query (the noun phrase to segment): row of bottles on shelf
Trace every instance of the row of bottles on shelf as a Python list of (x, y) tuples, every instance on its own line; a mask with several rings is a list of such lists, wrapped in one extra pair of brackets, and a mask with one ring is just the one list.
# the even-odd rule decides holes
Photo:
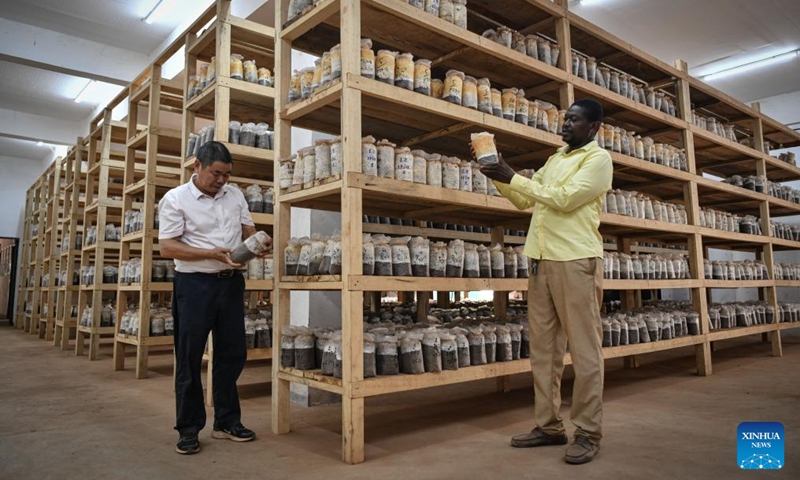
[(734, 124), (723, 124), (722, 121), (712, 116), (706, 117), (697, 113), (696, 111), (692, 110), (692, 118), (694, 125), (738, 144), (739, 140), (735, 131), (736, 125)]
[[(413, 60), (413, 54), (381, 50), (376, 55), (372, 50), (371, 39), (363, 39), (361, 50), (361, 75), (391, 85), (502, 118), (555, 134), (560, 134), (566, 112), (547, 102), (527, 99), (524, 90), (519, 88), (506, 88), (502, 90), (492, 87), (489, 78), (476, 78), (457, 70), (447, 70), (444, 79), (432, 79), (431, 61), (426, 59)], [(295, 72), (291, 79), (288, 101), (292, 102), (310, 97), (317, 89), (324, 88), (341, 75), (341, 70), (327, 74), (323, 60), (318, 60), (315, 67), (311, 67)]]
[[(367, 175), (462, 191), (499, 196), (499, 192), (491, 181), (481, 173), (477, 163), (437, 154), (431, 154), (421, 150), (412, 150), (407, 147), (398, 148), (395, 144), (387, 140), (376, 141), (374, 137), (368, 136), (362, 139), (362, 173)], [(331, 140), (318, 140), (314, 147), (301, 148), (297, 155), (281, 159), (280, 168), (280, 188), (285, 189), (295, 186), (311, 186), (313, 182), (341, 175), (341, 136)]]
[[(263, 122), (257, 124), (252, 122), (244, 123), (236, 121), (230, 121), (228, 132), (228, 143), (245, 146), (269, 150), (273, 150), (274, 140), (274, 132), (270, 130), (269, 125)], [(186, 158), (198, 155), (201, 146), (214, 140), (216, 129), (216, 125), (209, 125), (202, 128), (196, 133), (190, 133), (188, 140)]]
[(674, 117), (677, 117), (676, 99), (664, 90), (648, 86), (646, 82), (640, 81), (633, 76), (615, 68), (604, 64), (599, 65), (595, 58), (573, 51), (572, 58), (572, 75), (588, 81), (619, 95)]
[[(134, 259), (122, 261), (120, 267), (112, 265), (104, 265), (102, 284), (118, 284), (123, 285), (140, 284), (142, 275), (142, 262), (140, 258), (132, 258)], [(170, 282), (174, 279), (175, 271), (175, 266), (173, 261), (169, 260), (153, 260), (151, 271), (152, 282)], [(85, 286), (90, 286), (95, 284), (95, 265), (92, 264), (81, 268), (80, 279), (80, 283)]]
[(634, 132), (625, 130), (621, 128), (602, 123), (595, 138), (600, 147), (609, 150), (643, 160), (683, 171), (688, 171), (687, 158), (684, 150), (669, 144), (657, 143), (650, 137), (642, 137)]
[[(438, 222), (426, 222), (427, 228), (472, 233), (490, 234), (493, 227), (457, 224)], [(407, 226), (412, 227), (419, 222), (412, 220), (387, 217), (381, 217), (369, 215), (363, 215), (363, 222), (370, 224), (380, 224), (400, 226)], [(527, 237), (527, 231), (520, 230), (504, 229), (504, 235), (509, 236)]]
[[(68, 273), (66, 269), (60, 269), (56, 276), (55, 283), (56, 286), (67, 286), (67, 273)], [(79, 285), (80, 281), (80, 273), (76, 270), (74, 270), (72, 276), (72, 285)]]
[(754, 261), (750, 260), (742, 261), (715, 261), (704, 259), (704, 274), (706, 279), (735, 281), (748, 280), (769, 280), (769, 272), (766, 265), (763, 261)]
[[(84, 286), (91, 286), (95, 284), (95, 264), (91, 264), (80, 268), (80, 284)], [(119, 271), (117, 266), (111, 265), (105, 265), (102, 269), (102, 284), (114, 284), (118, 283), (118, 275)]]
[(800, 264), (774, 263), (774, 276), (775, 280), (800, 280)]
[[(378, 234), (374, 235), (364, 234), (362, 254), (363, 275), (468, 278), (528, 278), (530, 260), (522, 252), (523, 248), (503, 247), (497, 243), (489, 247), (453, 239), (449, 244), (431, 241), (423, 237), (398, 237), (392, 238)], [(336, 275), (341, 273), (341, 239), (338, 235), (329, 239), (316, 235), (311, 238), (291, 239), (284, 252), (286, 275), (293, 276)]]
[[(117, 318), (116, 303), (114, 302), (107, 302), (102, 308), (100, 314), (100, 327), (108, 327), (115, 326)], [(79, 320), (79, 325), (85, 327), (91, 327), (93, 323), (93, 308), (90, 306), (85, 306), (80, 319)]]
[(779, 154), (777, 157), (775, 156), (772, 157), (775, 158), (779, 160), (789, 164), (793, 166), (797, 166), (796, 160), (796, 156), (794, 152), (786, 152)]
[(273, 280), (274, 276), (273, 271), (273, 259), (271, 255), (264, 258), (256, 257), (247, 262), (247, 278), (250, 280)]
[(767, 180), (766, 176), (751, 176), (743, 177), (738, 175), (734, 175), (722, 181), (725, 183), (760, 193), (766, 193), (771, 196), (795, 203), (800, 203), (800, 190), (780, 183)]
[(759, 218), (751, 215), (747, 215), (743, 217), (727, 212), (719, 211), (708, 208), (702, 208), (699, 215), (700, 221), (700, 226), (728, 232), (741, 233), (755, 235), (762, 235), (762, 230)]
[[(169, 306), (164, 306), (157, 304), (152, 304), (150, 309), (149, 328), (149, 336), (153, 337), (174, 335), (174, 320)], [(136, 306), (130, 306), (123, 314), (120, 322), (119, 333), (122, 334), (135, 336), (139, 334), (141, 323), (141, 314), (140, 309)]]
[(777, 310), (767, 302), (754, 302), (719, 304), (713, 304), (708, 307), (710, 331), (742, 327), (747, 327), (766, 324), (795, 322), (800, 321), (800, 305), (780, 302)]
[(613, 252), (604, 252), (603, 260), (604, 270), (604, 278), (614, 280), (648, 280), (687, 279), (691, 278), (687, 255), (674, 255), (670, 256), (658, 254), (629, 254)]
[[(121, 228), (112, 223), (110, 223), (105, 225), (105, 236), (104, 241), (109, 242), (118, 242), (121, 240), (122, 232)], [(98, 240), (97, 236), (98, 228), (97, 226), (91, 226), (86, 229), (86, 246), (90, 246), (96, 244)]]
[(560, 45), (555, 41), (540, 34), (531, 34), (525, 35), (504, 25), (496, 29), (490, 29), (483, 32), (481, 36), (508, 48), (549, 65), (556, 67), (560, 56)]
[[(402, 374), (422, 374), (516, 360), (530, 357), (527, 323), (521, 320), (504, 322), (489, 316), (478, 318), (445, 318), (439, 309), (431, 309), (427, 322), (414, 324), (395, 322), (390, 317), (378, 323), (365, 323), (363, 347), (365, 378)], [(342, 330), (316, 329), (289, 326), (281, 329), (281, 367), (303, 370), (320, 370), (323, 375), (342, 378)]]
[[(124, 234), (126, 235), (142, 231), (144, 227), (144, 212), (141, 210), (126, 210), (124, 217)], [(154, 211), (153, 228), (157, 230), (160, 222), (158, 210), (159, 206), (158, 199), (154, 206)]]
[(668, 202), (662, 202), (642, 193), (625, 191), (617, 189), (608, 192), (602, 207), (602, 212), (627, 216), (636, 218), (688, 225), (688, 217), (685, 206), (673, 204)]
[(796, 224), (789, 224), (773, 221), (771, 223), (771, 236), (786, 240), (800, 242), (800, 226)]
[(640, 309), (628, 312), (620, 312), (602, 317), (602, 347), (612, 347), (669, 340), (686, 336), (700, 334), (700, 315), (692, 309), (691, 305), (683, 302), (653, 302)]
[[(770, 280), (767, 267), (765, 263), (761, 261), (718, 261), (704, 260), (704, 270), (706, 279), (722, 280)], [(800, 280), (800, 264), (793, 264), (775, 263), (773, 267), (774, 280)]]
[[(407, 0), (402, 3), (406, 3), (455, 25), (461, 28), (467, 29), (468, 13), (467, 0)], [(311, 11), (319, 4), (321, 0), (290, 0), (287, 15), (287, 24), (292, 22)]]
[[(274, 214), (274, 188), (270, 186), (263, 188), (259, 185), (253, 184), (246, 187), (243, 191), (243, 193), (247, 202), (249, 211), (255, 213), (259, 213)], [(231, 185), (241, 188), (235, 184), (229, 184)]]
[(245, 327), (245, 333), (247, 349), (257, 349), (272, 348), (272, 338), (273, 318), (272, 305), (266, 304), (257, 309), (253, 309), (247, 312), (244, 319)]
[[(254, 60), (244, 60), (244, 56), (238, 53), (230, 54), (230, 77), (237, 80), (243, 80), (247, 82), (264, 86), (272, 87), (274, 83), (272, 72), (267, 68), (261, 67), (260, 69)], [(187, 94), (187, 100), (199, 94), (207, 87), (213, 83), (216, 78), (216, 57), (212, 57), (209, 63), (201, 62), (198, 66), (199, 75), (190, 75)]]
[[(63, 233), (64, 234), (60, 248), (60, 252), (64, 252), (68, 251), (71, 244), (70, 239), (71, 241), (70, 232)], [(77, 232), (76, 235), (75, 241), (73, 245), (75, 250), (81, 249), (83, 245), (83, 236), (82, 232)]]

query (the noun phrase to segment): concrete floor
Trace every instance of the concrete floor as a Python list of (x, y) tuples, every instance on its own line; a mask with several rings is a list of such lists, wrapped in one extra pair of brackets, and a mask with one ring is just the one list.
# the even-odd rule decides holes
[[(340, 460), (340, 405), (311, 408), (292, 406), (293, 433), (281, 437), (270, 434), (269, 365), (249, 365), (240, 381), (245, 425), (259, 433), (258, 441), (247, 444), (211, 440), (208, 426), (201, 434), (202, 452), (189, 458), (174, 454), (172, 371), (170, 354), (158, 355), (151, 362), (155, 369), (148, 380), (135, 381), (132, 371), (114, 372), (108, 357), (93, 363), (9, 328), (0, 329), (0, 479), (207, 479), (213, 478), (324, 479), (520, 479), (524, 478), (643, 479), (800, 478), (800, 332), (784, 333), (784, 358), (770, 357), (770, 345), (756, 337), (721, 344), (714, 355), (715, 375), (705, 378), (694, 376), (693, 350), (688, 349), (642, 357), (640, 369), (624, 370), (620, 361), (610, 362), (606, 379), (605, 437), (599, 457), (589, 465), (577, 467), (563, 464), (563, 446), (521, 450), (507, 446), (511, 436), (531, 429), (532, 393), (528, 376), (514, 377), (512, 393), (495, 394), (493, 380), (367, 400), (366, 464), (347, 467)], [(755, 473), (736, 469), (736, 428), (741, 421), (780, 421), (786, 426), (786, 466), (781, 472)]]

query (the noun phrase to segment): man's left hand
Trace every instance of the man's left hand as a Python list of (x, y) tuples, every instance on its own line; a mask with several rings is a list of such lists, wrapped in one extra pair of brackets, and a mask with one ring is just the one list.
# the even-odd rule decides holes
[(491, 179), (505, 184), (509, 184), (515, 175), (517, 173), (503, 161), (502, 156), (499, 156), (499, 163), (481, 167), (480, 170), (484, 175)]

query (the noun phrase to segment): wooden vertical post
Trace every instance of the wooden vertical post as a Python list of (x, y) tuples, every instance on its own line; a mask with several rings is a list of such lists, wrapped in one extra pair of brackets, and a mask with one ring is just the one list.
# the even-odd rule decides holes
[[(281, 67), (275, 69), (276, 114), (275, 123), (275, 146), (274, 179), (280, 179), (280, 170), (279, 159), (289, 156), (292, 150), (291, 137), (291, 122), (281, 118), (281, 113), (285, 107), (290, 85), (292, 58), (291, 43), (281, 37), (282, 27), (287, 18), (288, 0), (275, 0), (275, 65)], [(290, 432), (290, 381), (278, 377), (280, 369), (278, 362), (273, 362), (272, 373), (272, 433), (277, 434), (285, 434)], [(285, 271), (283, 254), (275, 254), (274, 259), (274, 268), (276, 283), (276, 294), (274, 299), (273, 334), (273, 348), (280, 348), (281, 328), (290, 323), (290, 307), (291, 291), (282, 287), (280, 281)], [(288, 244), (291, 231), (291, 207), (281, 201), (281, 188), (275, 188), (276, 199), (275, 206), (274, 244), (280, 249)], [(342, 309), (346, 308), (343, 301)]]
[[(342, 2), (340, 10), (341, 26), (342, 94), (341, 124), (342, 128), (342, 151), (344, 180), (341, 193), (342, 215), (342, 238), (362, 239), (362, 190), (348, 187), (347, 181), (352, 174), (361, 171), (362, 102), (360, 90), (352, 87), (350, 80), (360, 78), (361, 2)], [(350, 290), (349, 282), (343, 282), (342, 299), (343, 415), (343, 461), (350, 464), (356, 464), (364, 461), (364, 398), (355, 398), (354, 385), (363, 381), (363, 293)], [(342, 249), (343, 278), (363, 274), (361, 248), (356, 240), (350, 249)]]
[[(781, 332), (777, 321), (778, 303), (777, 288), (773, 282), (773, 286), (765, 288), (766, 301), (774, 308), (776, 313), (774, 329), (769, 335), (771, 339), (773, 356), (778, 357), (783, 356), (782, 347)], [(767, 168), (766, 157), (768, 153), (765, 148), (762, 119), (760, 115), (753, 119), (754, 145), (756, 150), (763, 153), (762, 157), (757, 162), (757, 174), (766, 178), (767, 174)], [(771, 236), (771, 216), (768, 199), (766, 195), (760, 203), (761, 228), (764, 235)], [(768, 273), (775, 282), (774, 267), (775, 263), (773, 247), (771, 243), (763, 246), (763, 260), (766, 265)], [(751, 106), (760, 114), (760, 103), (755, 103)]]
[(557, 65), (557, 67), (570, 73), (572, 72), (572, 61), (571, 36), (569, 20), (565, 17), (556, 18), (556, 39), (560, 48), (560, 53)]

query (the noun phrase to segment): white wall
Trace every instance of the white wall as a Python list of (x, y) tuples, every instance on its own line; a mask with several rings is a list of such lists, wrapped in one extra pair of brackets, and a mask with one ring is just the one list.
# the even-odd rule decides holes
[[(24, 212), (27, 190), (41, 175), (54, 159), (50, 158), (43, 161), (30, 159), (4, 156), (0, 155), (0, 171), (2, 175), (2, 182), (3, 186), (0, 190), (0, 233), (0, 237), (6, 237), (23, 239)], [(21, 248), (19, 248), (17, 265), (20, 265)], [(13, 288), (17, 290), (20, 280), (18, 275), (17, 281)]]
[(0, 205), (4, 206), (0, 210), (0, 237), (15, 237), (22, 238), (23, 220), (27, 189), (39, 178), (51, 161), (39, 161), (31, 159), (4, 156), (0, 155), (0, 172), (2, 172), (2, 179), (3, 187), (0, 191)]

